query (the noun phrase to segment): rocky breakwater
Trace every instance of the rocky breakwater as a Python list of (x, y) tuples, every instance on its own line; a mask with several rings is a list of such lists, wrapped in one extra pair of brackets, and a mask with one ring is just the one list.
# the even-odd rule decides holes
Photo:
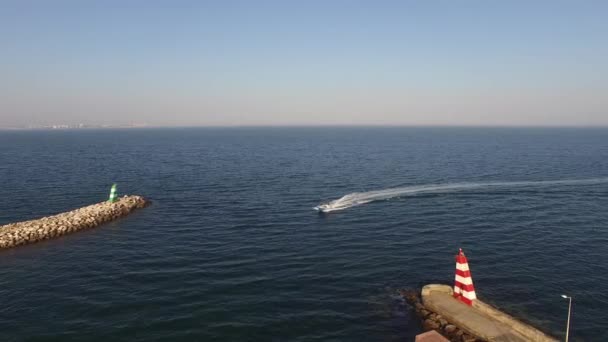
[(140, 196), (125, 196), (114, 202), (104, 202), (95, 204), (67, 212), (34, 220), (19, 222), (0, 226), (0, 249), (5, 248), (9, 248), (32, 243), (57, 237), (88, 228), (92, 228), (127, 215), (137, 209), (142, 208), (148, 205), (149, 201)]

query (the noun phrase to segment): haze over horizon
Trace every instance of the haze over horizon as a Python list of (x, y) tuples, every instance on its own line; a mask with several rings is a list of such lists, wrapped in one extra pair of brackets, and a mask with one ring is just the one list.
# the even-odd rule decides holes
[(61, 124), (116, 125), (143, 123), (153, 126), (346, 125), (608, 126), (608, 44), (607, 2), (597, 1), (576, 2), (554, 1), (491, 3), (487, 2), (313, 1), (302, 3), (279, 1), (233, 1), (81, 2), (75, 1), (31, 2), (7, 1), (0, 4), (0, 72), (0, 127)]

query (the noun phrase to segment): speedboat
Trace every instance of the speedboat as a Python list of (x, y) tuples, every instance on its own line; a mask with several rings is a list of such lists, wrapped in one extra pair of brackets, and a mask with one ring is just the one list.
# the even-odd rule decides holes
[(319, 212), (320, 213), (326, 213), (332, 210), (330, 203), (326, 203), (314, 207), (313, 209)]
[(315, 210), (319, 212), (320, 213), (327, 213), (341, 210), (346, 209), (352, 206), (352, 203), (348, 203), (340, 200), (335, 200), (325, 203), (321, 204), (313, 208)]

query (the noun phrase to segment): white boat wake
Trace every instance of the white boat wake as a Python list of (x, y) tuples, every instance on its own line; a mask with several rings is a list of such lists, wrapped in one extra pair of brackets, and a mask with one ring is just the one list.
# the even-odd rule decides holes
[(323, 203), (312, 209), (325, 213), (342, 210), (352, 207), (376, 201), (388, 200), (388, 199), (421, 194), (429, 194), (450, 193), (462, 191), (496, 188), (534, 187), (561, 186), (591, 185), (595, 184), (608, 183), (608, 178), (594, 178), (590, 179), (568, 180), (538, 181), (495, 182), (475, 182), (417, 185), (365, 192), (356, 192), (348, 194), (338, 199)]

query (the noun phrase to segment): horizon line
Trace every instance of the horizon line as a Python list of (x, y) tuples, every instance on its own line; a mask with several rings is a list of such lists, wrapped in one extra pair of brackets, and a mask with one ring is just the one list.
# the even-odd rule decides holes
[(57, 131), (90, 130), (104, 130), (119, 129), (123, 130), (130, 129), (138, 130), (170, 128), (180, 129), (195, 128), (520, 128), (524, 129), (529, 128), (560, 129), (566, 128), (589, 129), (608, 129), (608, 124), (592, 125), (519, 125), (478, 125), (474, 124), (468, 125), (432, 124), (323, 124), (319, 125), (311, 124), (279, 124), (225, 125), (150, 125), (140, 126), (118, 125), (105, 125), (91, 125), (92, 127), (71, 127), (63, 128), (41, 127), (22, 127), (0, 126), (0, 130), (5, 131)]

